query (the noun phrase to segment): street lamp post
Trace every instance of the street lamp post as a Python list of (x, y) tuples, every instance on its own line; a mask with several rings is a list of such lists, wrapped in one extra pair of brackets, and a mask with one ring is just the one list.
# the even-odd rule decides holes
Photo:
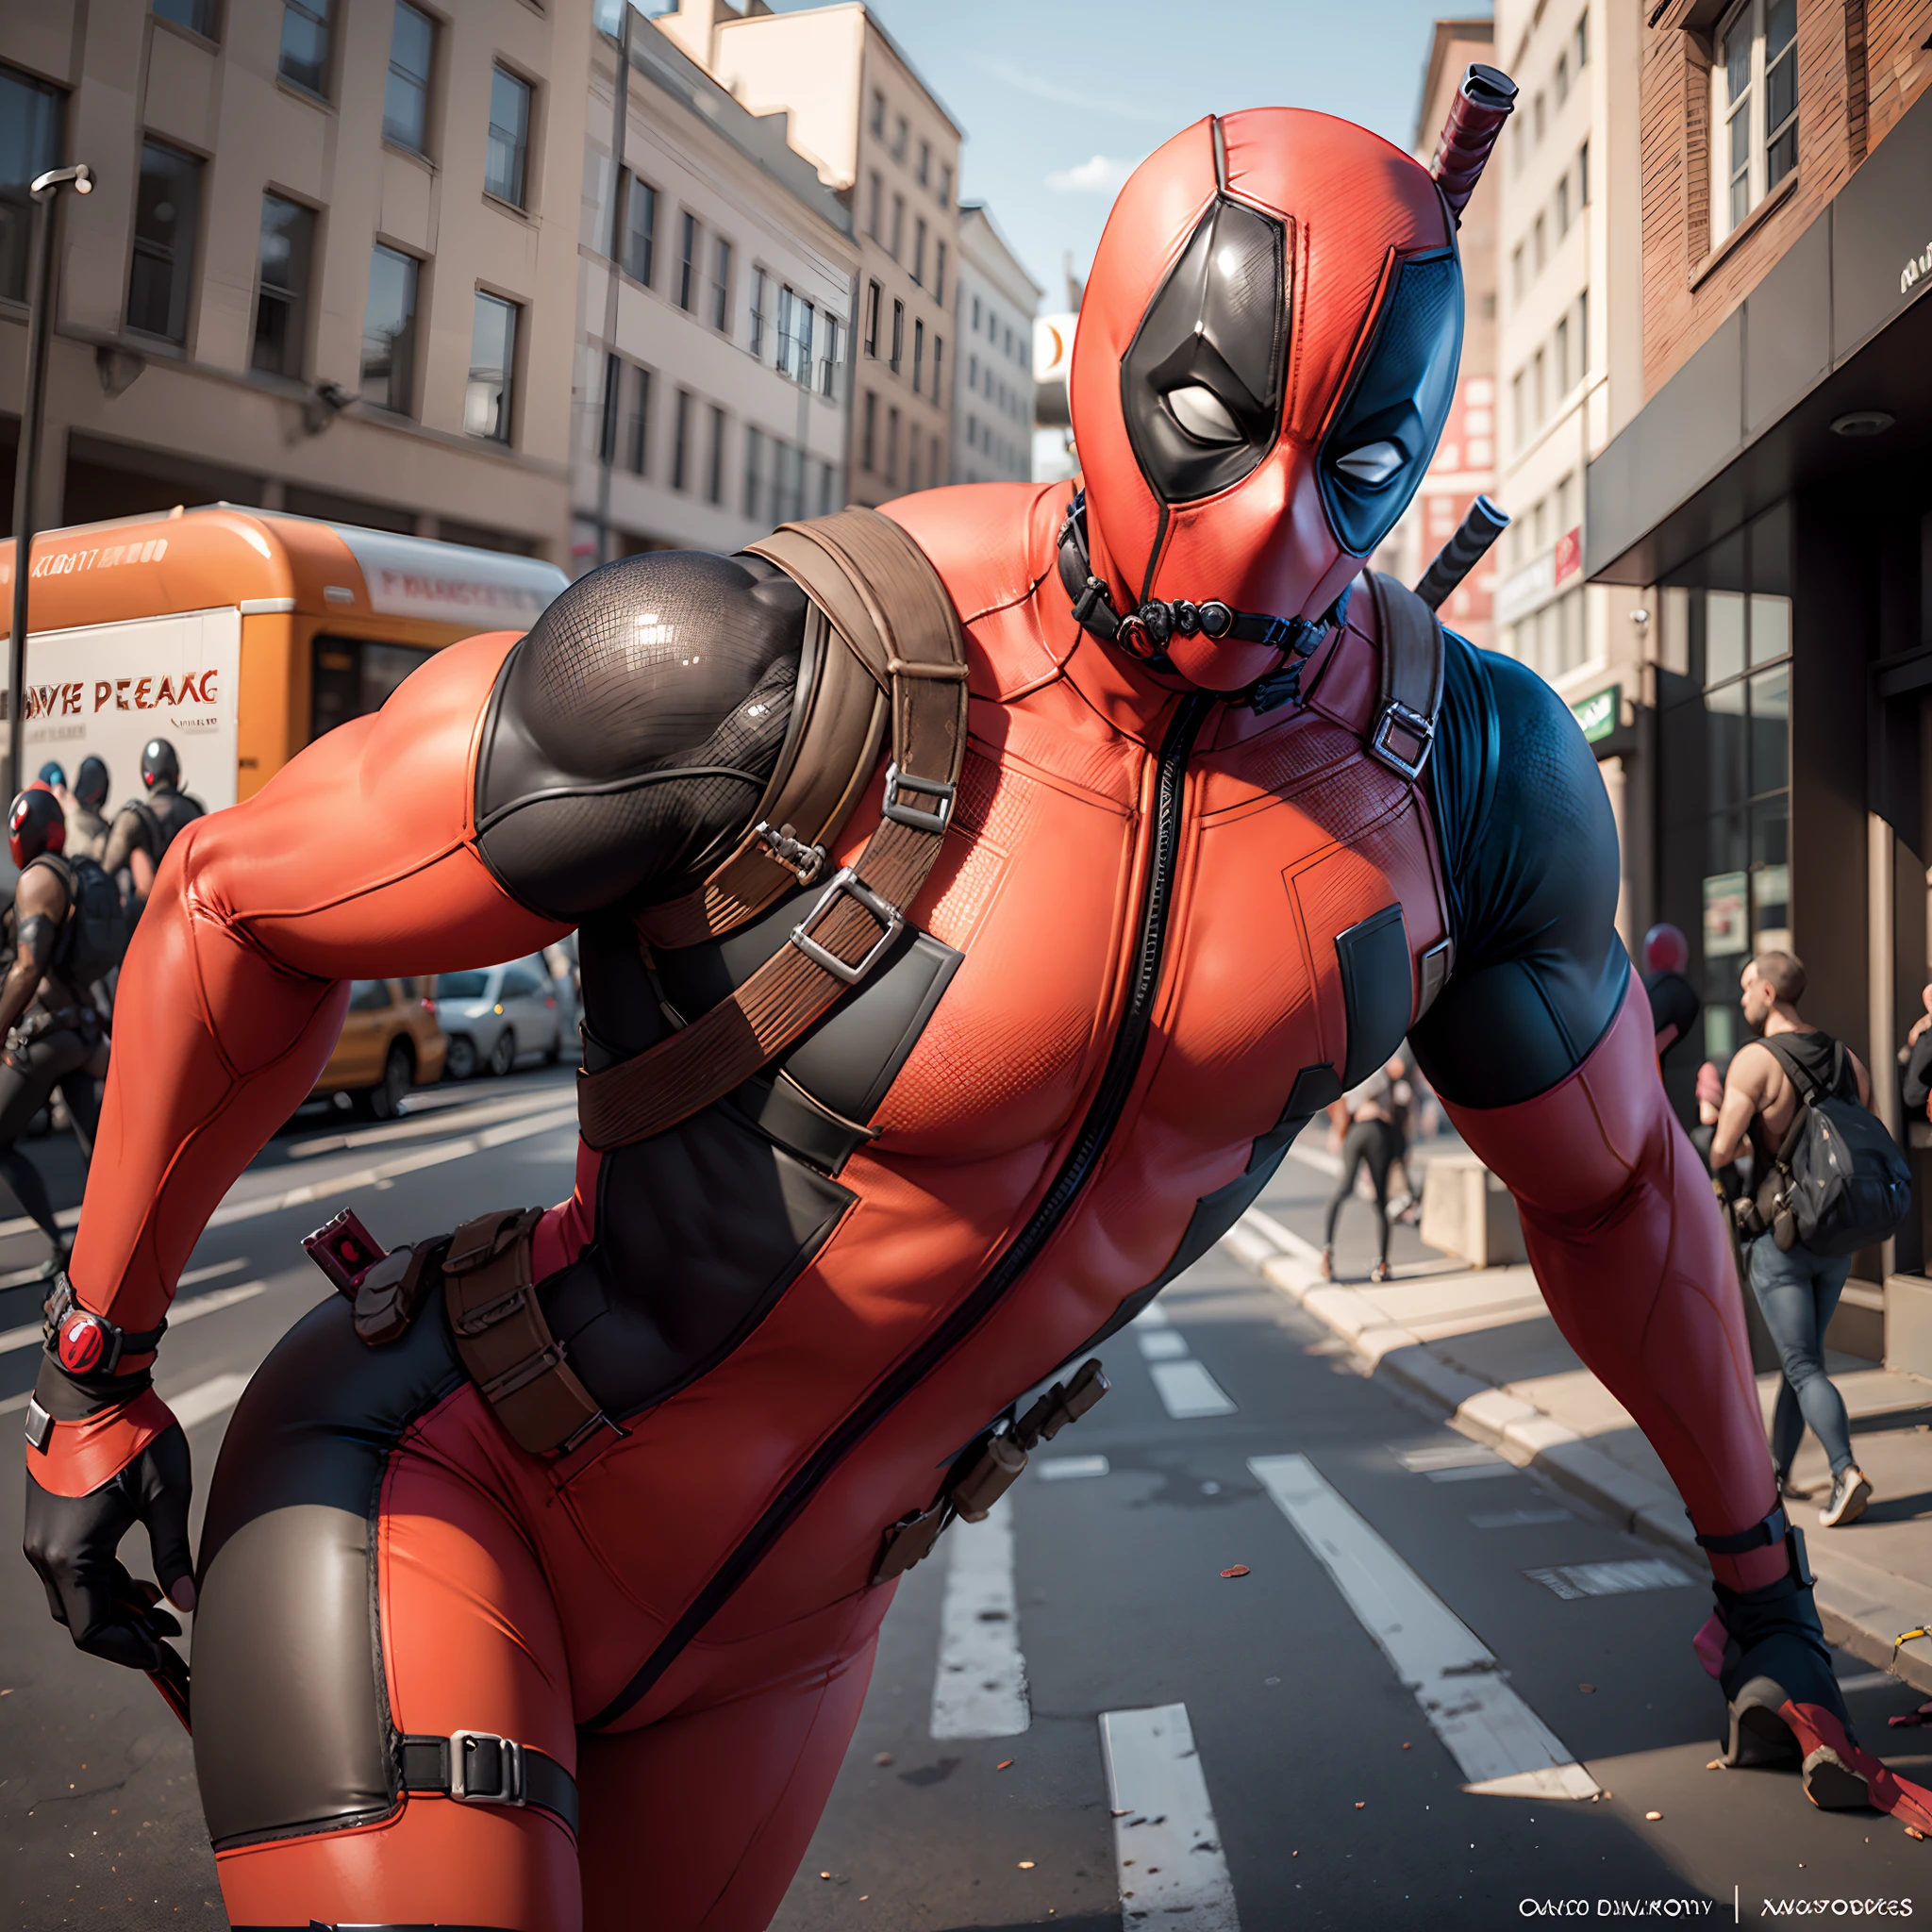
[(32, 181), (29, 192), (34, 207), (34, 225), (29, 256), (27, 341), (16, 467), (13, 526), (13, 574), (9, 645), (8, 797), (17, 794), (23, 785), (25, 701), (25, 658), (33, 491), (42, 421), (50, 320), (55, 197), (61, 187), (70, 186), (82, 196), (92, 191), (94, 176), (85, 163), (42, 173)]

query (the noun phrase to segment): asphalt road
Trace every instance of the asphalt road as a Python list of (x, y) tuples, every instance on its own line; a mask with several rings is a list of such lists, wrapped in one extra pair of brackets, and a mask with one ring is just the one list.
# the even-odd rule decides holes
[[(853, 1926), (969, 1932), (1056, 1924), (1091, 1932), (1268, 1932), (1277, 1926), (1498, 1926), (1545, 1915), (1757, 1922), (1767, 1916), (1879, 1918), (1932, 1908), (1932, 1851), (1876, 1816), (1813, 1811), (1791, 1774), (1707, 1772), (1721, 1708), (1688, 1643), (1707, 1607), (1704, 1587), (1604, 1565), (1657, 1564), (1657, 1556), (1361, 1377), (1301, 1312), (1218, 1250), (1105, 1351), (1114, 1392), (1041, 1453), (990, 1524), (955, 1530), (900, 1589), (857, 1737), (814, 1844), (775, 1924), (786, 1932)], [(486, 1200), (561, 1198), (573, 1160), (567, 1075), (534, 1074), (420, 1095), (408, 1120), (375, 1128), (304, 1116), (245, 1174), (196, 1253), (164, 1354), (161, 1389), (192, 1414), (197, 1466), (208, 1471), (240, 1380), (325, 1288), (295, 1244), (346, 1193), (385, 1241), (441, 1230)], [(77, 1657), (51, 1623), (25, 1562), (0, 1557), (0, 1924), (142, 1927), (225, 1924), (197, 1811), (188, 1741), (143, 1680)], [(1841, 1657), (1855, 1717), (1901, 1771), (1932, 1781), (1932, 1761), (1883, 1720), (1916, 1700)], [(33, 1372), (33, 1349), (3, 1344), (37, 1318), (38, 1285), (0, 1286), (0, 1421), (16, 1414)], [(1319, 1239), (1324, 1175), (1291, 1159), (1264, 1205), (1306, 1238)], [(0, 1283), (41, 1259), (39, 1237), (0, 1223)], [(1367, 1211), (1344, 1219), (1340, 1272), (1366, 1272)], [(18, 1547), (19, 1481), (0, 1485), (0, 1548)]]

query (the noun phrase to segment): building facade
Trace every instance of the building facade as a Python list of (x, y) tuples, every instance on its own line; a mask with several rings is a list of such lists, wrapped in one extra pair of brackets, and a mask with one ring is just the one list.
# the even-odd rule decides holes
[(42, 168), (85, 160), (99, 183), (88, 198), (61, 195), (46, 412), (34, 517), (42, 527), (221, 498), (566, 559), (569, 540), (571, 390), (576, 334), (574, 245), (591, 25), (588, 4), (538, 10), (519, 0), (476, 0), (441, 14), (402, 0), (5, 0), (0, 6), (0, 125), (9, 129), (0, 197), (0, 403), (9, 452), (20, 408), (28, 182)]
[(954, 335), (959, 346), (955, 356), (951, 464), (945, 480), (957, 483), (1031, 479), (1034, 413), (1033, 344), (1035, 312), (1043, 292), (1014, 256), (984, 204), (963, 204), (958, 212), (958, 270), (955, 296)]
[(590, 73), (579, 260), (581, 329), (575, 447), (575, 563), (580, 567), (658, 546), (731, 552), (780, 522), (826, 513), (845, 504), (850, 407), (850, 317), (858, 258), (848, 207), (788, 144), (783, 114), (753, 115), (645, 16), (631, 10), (626, 121), (617, 153), (614, 81), (624, 48), (618, 37), (598, 33)]
[[(1476, 184), (1457, 231), (1466, 307), (1457, 390), (1435, 456), (1410, 506), (1377, 555), (1375, 564), (1413, 585), (1458, 526), (1477, 494), (1495, 491), (1496, 246), (1498, 169), (1493, 163)], [(1489, 18), (1437, 20), (1420, 97), (1412, 152), (1425, 165), (1431, 160), (1451, 105), (1471, 62), (1493, 62)], [(1443, 622), (1482, 649), (1491, 645), (1491, 606), (1498, 561), (1493, 549), (1447, 599), (1441, 612)]]
[(1864, 1054), (1874, 1074), (1875, 1107), (1914, 1148), (1916, 1216), (1887, 1249), (1858, 1257), (1844, 1310), (1905, 1365), (1932, 1367), (1932, 1286), (1926, 1283), (1926, 1124), (1902, 1121), (1893, 1058), (1932, 972), (1932, 58), (1920, 12), (1842, 0), (1671, 0), (1641, 25), (1644, 405), (1588, 471), (1587, 574), (1641, 597), (1656, 729), (1660, 911), (1686, 929), (1707, 1005), (1698, 1039), (1668, 1076), (1678, 1094), (1703, 1057), (1723, 1065), (1740, 1040), (1737, 975), (1753, 952), (1784, 945), (1807, 961), (1806, 1014)]
[(659, 25), (755, 114), (786, 113), (790, 142), (848, 204), (860, 248), (847, 484), (850, 500), (866, 506), (944, 481), (948, 472), (955, 356), (953, 296), (959, 252), (956, 194), (961, 130), (877, 21), (858, 1), (780, 13), (751, 6), (741, 14), (721, 0), (686, 0)]

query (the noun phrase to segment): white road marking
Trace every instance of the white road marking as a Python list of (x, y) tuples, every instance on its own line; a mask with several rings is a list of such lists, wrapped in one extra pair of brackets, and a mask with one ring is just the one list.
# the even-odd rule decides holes
[(1250, 1458), (1247, 1465), (1331, 1577), (1363, 1626), (1378, 1644), (1466, 1776), (1468, 1790), (1485, 1794), (1588, 1799), (1599, 1787), (1507, 1681), (1494, 1656), (1300, 1454)]
[(172, 1396), (163, 1391), (163, 1399), (184, 1430), (191, 1430), (232, 1408), (246, 1389), (250, 1377), (247, 1374), (228, 1373), (214, 1377)]
[(1035, 1466), (1040, 1479), (1049, 1481), (1102, 1477), (1111, 1473), (1108, 1457), (1101, 1455), (1047, 1457)]
[(1003, 1497), (981, 1524), (956, 1524), (948, 1535), (951, 1550), (941, 1616), (941, 1628), (930, 1718), (930, 1733), (934, 1739), (987, 1739), (1020, 1735), (1030, 1727), (1030, 1713), (1024, 1664), (1019, 1640), (1010, 1499)]
[(1171, 1319), (1165, 1307), (1157, 1301), (1152, 1302), (1136, 1316), (1130, 1325), (1142, 1329), (1163, 1328), (1171, 1325)]
[(1838, 1688), (1842, 1692), (1863, 1691), (1884, 1688), (1907, 1688), (1902, 1680), (1886, 1672), (1873, 1671), (1839, 1680)]
[(1390, 1444), (1391, 1452), (1408, 1473), (1424, 1473), (1493, 1464), (1503, 1460), (1492, 1447), (1462, 1440), (1456, 1442), (1404, 1450)]
[(1474, 1527), (1481, 1530), (1492, 1530), (1546, 1524), (1574, 1520), (1573, 1512), (1561, 1507), (1472, 1513), (1469, 1519)]
[(1098, 1722), (1109, 1792), (1124, 1932), (1240, 1932), (1232, 1885), (1185, 1704), (1103, 1713)]
[(177, 1290), (188, 1288), (230, 1273), (240, 1272), (248, 1265), (246, 1257), (237, 1257), (226, 1261), (188, 1270), (178, 1279)]
[(1433, 1483), (1443, 1483), (1493, 1478), (1522, 1474), (1517, 1466), (1500, 1458), (1497, 1462), (1426, 1471), (1426, 1479)]
[(291, 1161), (369, 1146), (386, 1145), (395, 1141), (461, 1132), (557, 1104), (557, 1093), (547, 1091), (540, 1097), (531, 1095), (471, 1103), (461, 1108), (408, 1114), (400, 1120), (292, 1142), (285, 1150)]
[(1693, 1580), (1671, 1562), (1661, 1558), (1626, 1560), (1582, 1565), (1525, 1570), (1523, 1574), (1541, 1584), (1561, 1599), (1573, 1600), (1691, 1586)]
[(1200, 1362), (1190, 1359), (1151, 1363), (1150, 1373), (1160, 1399), (1170, 1417), (1178, 1420), (1196, 1419), (1235, 1413), (1237, 1407)]
[[(196, 1296), (184, 1303), (176, 1303), (170, 1309), (168, 1319), (171, 1330), (188, 1322), (253, 1298), (266, 1291), (266, 1281), (255, 1281)], [(42, 1338), (42, 1324), (36, 1323), (0, 1333), (0, 1354), (39, 1345)]]
[(1250, 1208), (1241, 1216), (1240, 1224), (1254, 1230), (1282, 1253), (1314, 1266), (1319, 1266), (1322, 1251), (1318, 1246), (1296, 1234), (1274, 1217), (1257, 1208)]
[(1188, 1343), (1179, 1331), (1171, 1327), (1152, 1329), (1138, 1336), (1137, 1341), (1142, 1357), (1150, 1361), (1185, 1358), (1188, 1354)]

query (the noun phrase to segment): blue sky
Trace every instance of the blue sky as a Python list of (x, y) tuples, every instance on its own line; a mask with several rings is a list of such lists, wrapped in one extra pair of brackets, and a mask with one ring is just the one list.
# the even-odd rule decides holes
[(1117, 188), (1134, 163), (1173, 133), (1204, 114), (1259, 105), (1302, 105), (1342, 115), (1409, 146), (1433, 21), (1440, 13), (1487, 14), (1481, 3), (1459, 9), (1410, 0), (1192, 0), (1192, 4), (1154, 6), (1149, 0), (874, 0), (874, 11), (968, 135), (962, 157), (961, 198), (985, 201), (1026, 268), (1047, 290), (1043, 311), (1063, 307), (1062, 255), (1069, 250), (1084, 274)]

